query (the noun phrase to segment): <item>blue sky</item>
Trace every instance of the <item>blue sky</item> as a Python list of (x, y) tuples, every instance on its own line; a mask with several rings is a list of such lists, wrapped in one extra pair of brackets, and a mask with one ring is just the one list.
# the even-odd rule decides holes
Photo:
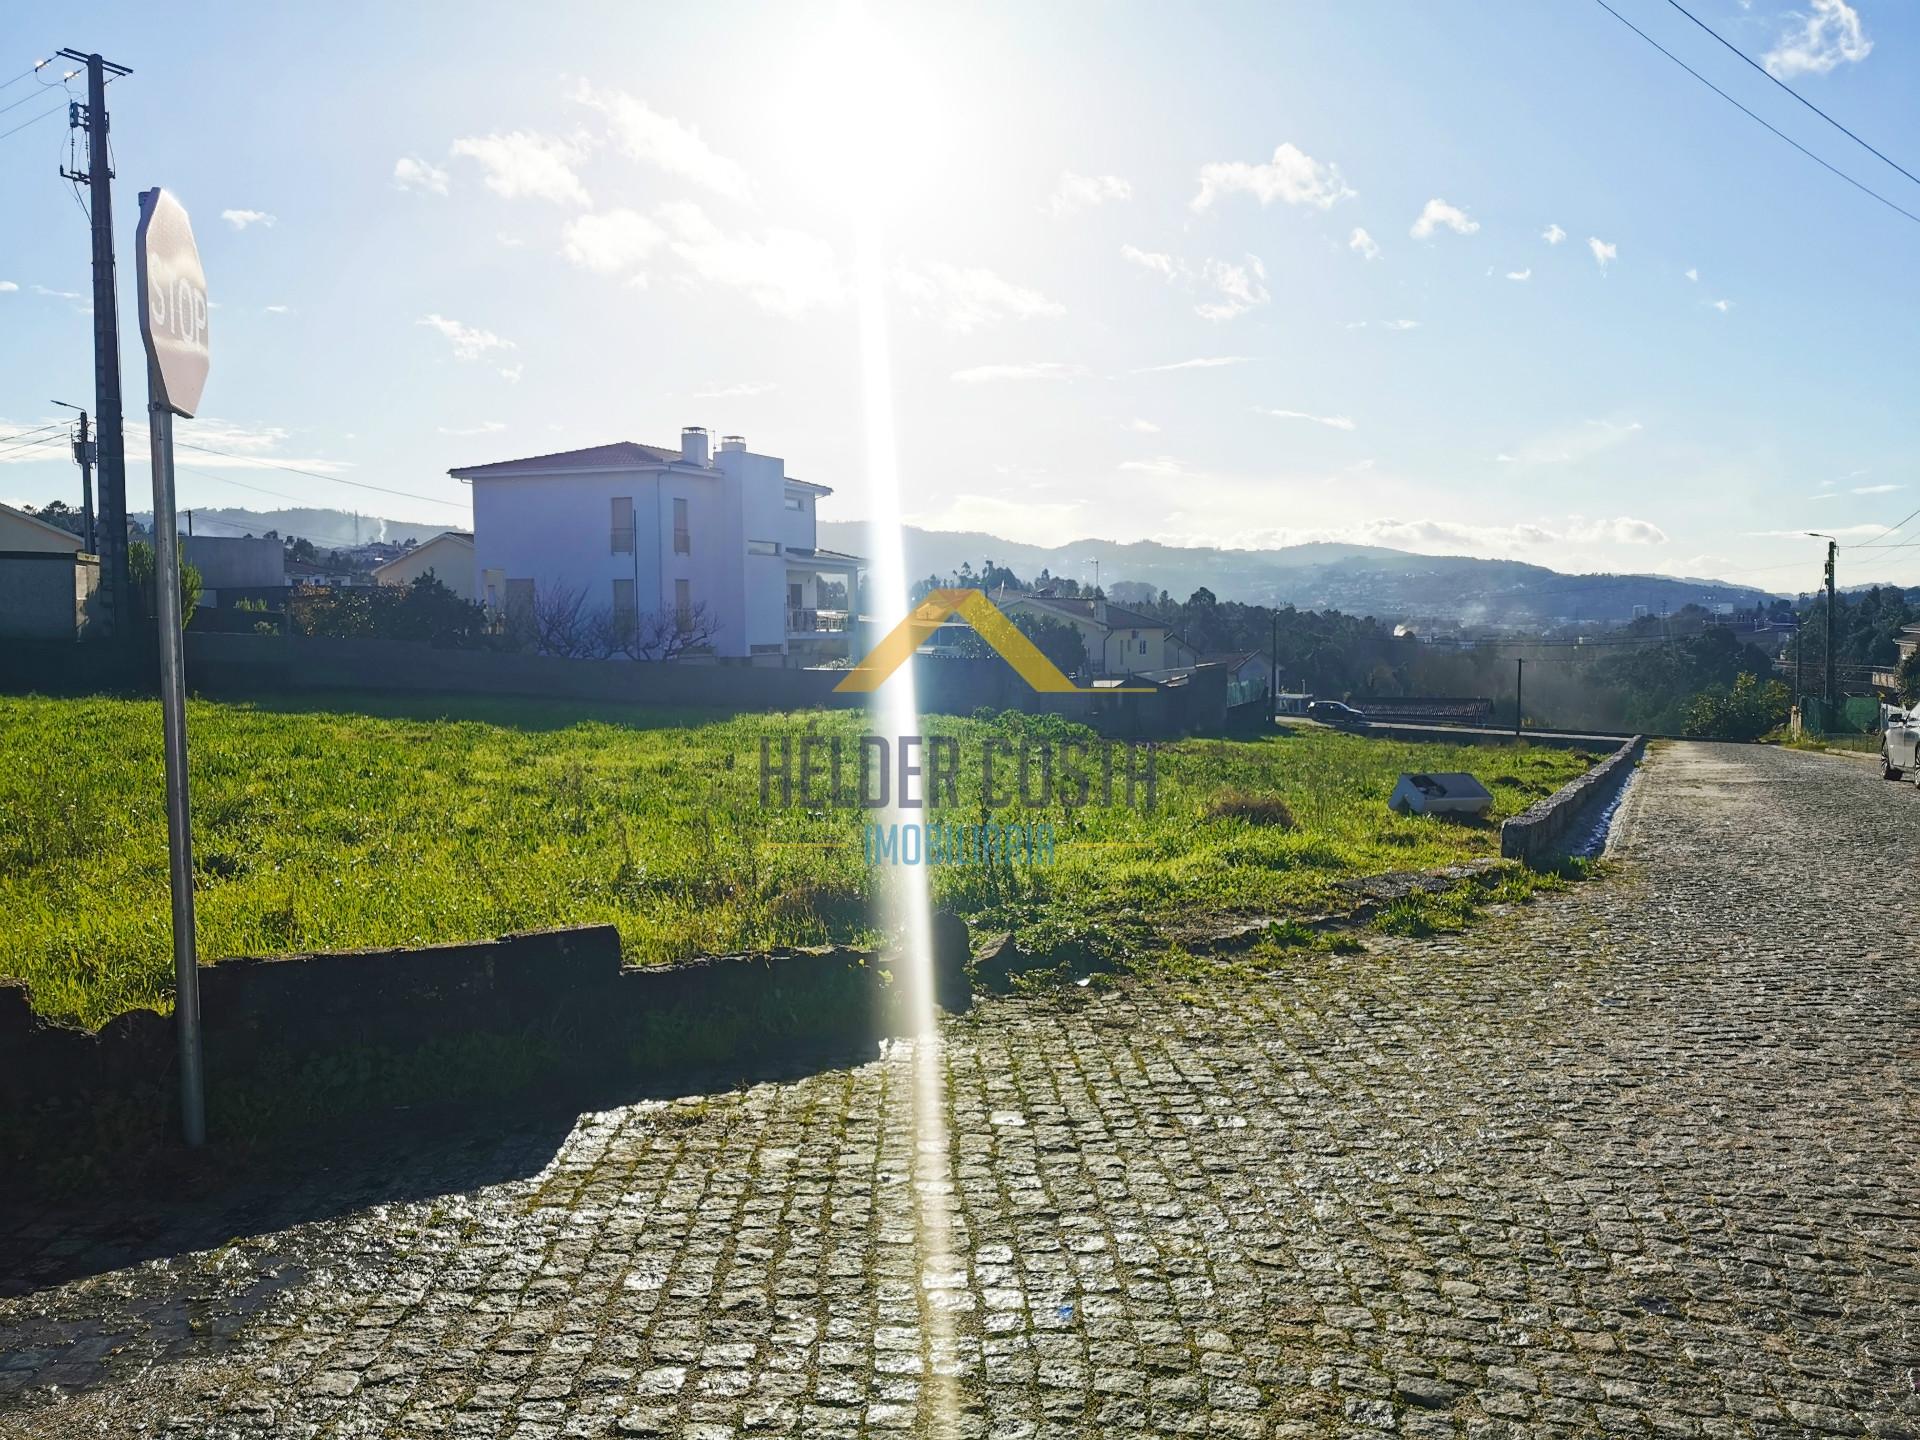
[[(1245, 546), (1327, 537), (1525, 559), (1562, 568), (1660, 570), (1802, 589), (1819, 575), (1815, 528), (1864, 542), (1917, 506), (1914, 317), (1920, 229), (1824, 172), (1708, 92), (1591, 2), (1328, 4), (875, 7), (861, 20), (837, 6), (204, 6), (184, 19), (132, 4), (14, 6), (0, 33), (0, 80), (63, 45), (98, 49), (136, 72), (112, 87), (127, 391), (135, 416), (145, 397), (129, 294), (137, 190), (164, 182), (191, 210), (216, 304), (205, 412), (180, 438), (428, 497), (403, 499), (197, 453), (180, 483), (182, 505), (306, 503), (460, 523), (465, 494), (446, 468), (620, 438), (673, 444), (683, 423), (736, 433), (836, 492), (824, 516), (866, 513), (852, 214), (884, 208), (897, 426), (908, 518), (1046, 543), (1089, 535)], [(47, 398), (91, 399), (86, 231), (56, 167), (68, 142), (59, 115), (0, 140), (0, 435), (53, 419)], [(1920, 170), (1920, 19), (1909, 4), (1698, 0), (1700, 18), (1911, 169)], [(1920, 188), (1859, 150), (1657, 0), (1613, 0), (1625, 15), (1801, 142), (1918, 213)], [(0, 452), (0, 499), (78, 499), (75, 467), (53, 450)], [(1920, 581), (1919, 548), (1844, 555), (1842, 579)], [(144, 439), (134, 434), (129, 491), (145, 509)], [(42, 111), (38, 96), (0, 115), (1, 131)], [(59, 71), (0, 90), (9, 105)]]

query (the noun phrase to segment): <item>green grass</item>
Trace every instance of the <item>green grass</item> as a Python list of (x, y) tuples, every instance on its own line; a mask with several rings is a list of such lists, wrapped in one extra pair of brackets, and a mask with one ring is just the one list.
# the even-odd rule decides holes
[[(300, 708), (196, 701), (189, 708), (197, 905), (202, 959), (470, 939), (547, 925), (611, 921), (632, 964), (784, 944), (871, 940), (875, 874), (863, 863), (858, 809), (763, 810), (758, 797), (761, 736), (839, 735), (849, 747), (867, 723), (854, 711), (720, 717), (591, 705), (350, 697)], [(1184, 741), (1161, 750), (1157, 810), (1053, 808), (1055, 865), (935, 870), (934, 898), (977, 923), (1110, 954), (1159, 929), (1205, 916), (1304, 914), (1340, 904), (1337, 880), (1392, 870), (1421, 870), (1497, 851), (1497, 824), (1585, 768), (1585, 758), (1554, 749), (1420, 746), (1321, 731), (1247, 741)], [(150, 700), (0, 698), (0, 974), (27, 979), (41, 1012), (94, 1025), (129, 1008), (169, 1006), (171, 974), (160, 716)], [(1467, 824), (1390, 815), (1383, 805), (1401, 769), (1472, 769), (1497, 796), (1492, 821)], [(1068, 733), (1055, 717), (928, 718), (928, 733), (956, 736), (970, 758), (985, 738)], [(959, 820), (983, 818), (976, 774), (963, 766)]]

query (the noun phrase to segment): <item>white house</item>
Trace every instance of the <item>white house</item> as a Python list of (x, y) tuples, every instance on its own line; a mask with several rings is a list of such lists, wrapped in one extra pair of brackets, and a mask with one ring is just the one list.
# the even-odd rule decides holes
[(424, 575), (432, 575), (456, 595), (470, 601), (475, 600), (475, 543), (473, 533), (462, 531), (446, 531), (406, 550), (394, 558), (374, 568), (373, 575), (378, 584), (405, 586)]
[(995, 598), (999, 608), (1010, 616), (1026, 611), (1071, 625), (1079, 631), (1087, 653), (1090, 673), (1097, 675), (1124, 675), (1177, 668), (1194, 664), (1194, 651), (1163, 620), (1099, 599), (1068, 598), (1038, 593)]
[[(815, 503), (831, 489), (787, 476), (782, 458), (748, 452), (743, 437), (726, 435), (712, 454), (704, 427), (687, 427), (678, 451), (629, 441), (449, 471), (473, 487), (475, 597), (500, 614), (533, 613), (543, 595), (578, 591), (588, 611), (606, 610), (617, 622), (701, 612), (713, 628), (707, 648), (720, 658), (791, 657), (798, 664), (846, 653), (848, 616), (857, 610), (862, 558), (818, 549)], [(845, 606), (821, 606), (821, 580), (838, 578), (845, 586)]]

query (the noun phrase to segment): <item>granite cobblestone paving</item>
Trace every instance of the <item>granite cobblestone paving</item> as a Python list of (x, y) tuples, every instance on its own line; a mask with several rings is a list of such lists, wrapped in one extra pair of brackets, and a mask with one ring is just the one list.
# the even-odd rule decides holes
[[(587, 1115), (513, 1180), (378, 1204), (0, 1299), (0, 1436), (478, 1436), (1084, 1436), (1762, 1436), (1920, 1434), (1920, 958), (1914, 946), (1920, 795), (1845, 759), (1751, 747), (1658, 745), (1623, 806), (1613, 873), (1435, 940), (1371, 940), (1365, 954), (1308, 956), (1257, 981), (1171, 983), (990, 1002), (943, 1026), (941, 1133), (915, 1126), (911, 1046), (851, 1068)], [(42, 1216), (5, 1240), (58, 1250), (84, 1244), (84, 1214)]]

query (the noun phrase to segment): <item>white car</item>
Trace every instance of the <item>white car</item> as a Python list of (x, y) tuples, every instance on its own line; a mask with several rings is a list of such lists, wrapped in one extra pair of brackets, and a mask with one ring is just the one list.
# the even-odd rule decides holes
[(1894, 781), (1909, 776), (1920, 784), (1920, 714), (1890, 707), (1885, 715), (1881, 756), (1883, 778)]

